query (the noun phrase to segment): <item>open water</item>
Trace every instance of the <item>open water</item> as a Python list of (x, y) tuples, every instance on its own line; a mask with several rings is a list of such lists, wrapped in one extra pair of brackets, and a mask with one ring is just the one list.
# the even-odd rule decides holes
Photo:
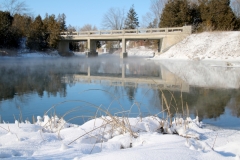
[(198, 116), (203, 123), (226, 128), (240, 129), (240, 68), (218, 65), (213, 65), (197, 62), (157, 61), (147, 60), (143, 58), (131, 57), (125, 59), (121, 59), (117, 56), (101, 56), (94, 58), (75, 57), (69, 58), (58, 57), (46, 58), (0, 58), (0, 111), (1, 121), (12, 123), (15, 119), (20, 120), (28, 120), (32, 122), (33, 117), (39, 116), (43, 116), (44, 114), (62, 116), (71, 123), (80, 124), (96, 116), (107, 115), (126, 116), (131, 117), (152, 115), (156, 115), (162, 118), (167, 118), (168, 112), (167, 107), (173, 117), (183, 117), (190, 116), (193, 118)]

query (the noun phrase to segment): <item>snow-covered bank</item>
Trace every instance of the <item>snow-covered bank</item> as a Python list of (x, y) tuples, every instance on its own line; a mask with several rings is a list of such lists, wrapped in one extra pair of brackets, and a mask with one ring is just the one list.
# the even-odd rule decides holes
[[(101, 117), (87, 122), (81, 126), (69, 124), (58, 118), (51, 120), (46, 115), (43, 120), (40, 116), (35, 124), (24, 123), (6, 124), (0, 124), (0, 158), (17, 159), (99, 159), (118, 159), (141, 160), (176, 159), (231, 159), (236, 160), (240, 159), (240, 131), (232, 130), (213, 130), (201, 128), (202, 124), (198, 122), (198, 119), (193, 120), (189, 119), (184, 123), (183, 119), (176, 119), (170, 128), (167, 121), (164, 121), (156, 117), (134, 118), (123, 119), (116, 117)], [(119, 123), (112, 125), (115, 121)], [(169, 133), (171, 134), (164, 134), (161, 132)]]
[(164, 53), (160, 55), (155, 56), (154, 60), (155, 59), (177, 59), (198, 60), (227, 60), (227, 61), (231, 60), (235, 61), (240, 60), (240, 32), (234, 31), (230, 32), (206, 32), (198, 34), (193, 34), (188, 37), (174, 46)]

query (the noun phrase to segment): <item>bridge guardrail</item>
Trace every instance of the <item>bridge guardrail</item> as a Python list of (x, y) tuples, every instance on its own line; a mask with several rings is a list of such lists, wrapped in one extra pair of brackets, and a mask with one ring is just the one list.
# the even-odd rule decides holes
[(64, 36), (87, 36), (104, 35), (125, 35), (142, 34), (165, 34), (177, 32), (190, 33), (191, 35), (191, 26), (184, 26), (184, 27), (166, 28), (150, 28), (144, 29), (122, 30), (105, 30), (93, 31), (89, 31), (71, 32), (62, 32), (61, 31), (60, 36), (66, 37)]

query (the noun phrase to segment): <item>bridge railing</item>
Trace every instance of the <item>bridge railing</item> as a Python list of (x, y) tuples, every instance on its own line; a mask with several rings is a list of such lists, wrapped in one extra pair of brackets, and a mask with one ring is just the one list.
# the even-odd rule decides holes
[(119, 30), (105, 30), (93, 31), (89, 31), (71, 32), (61, 32), (60, 35), (63, 36), (88, 36), (105, 35), (128, 35), (145, 34), (169, 34), (179, 32), (187, 33), (191, 33), (191, 26), (184, 26), (184, 27), (166, 28), (153, 28), (141, 29), (137, 29)]

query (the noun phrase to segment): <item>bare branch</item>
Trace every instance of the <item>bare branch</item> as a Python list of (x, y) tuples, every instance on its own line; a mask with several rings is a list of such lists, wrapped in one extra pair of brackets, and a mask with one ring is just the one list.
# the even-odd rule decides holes
[(26, 13), (30, 10), (29, 9), (26, 4), (25, 1), (19, 2), (21, 1), (15, 0), (5, 0), (2, 6), (3, 9), (9, 12), (10, 12), (10, 13), (12, 16), (16, 14), (28, 14)]
[(150, 8), (155, 17), (155, 18), (159, 24), (159, 22), (161, 17), (162, 11), (165, 6), (165, 5), (167, 2), (167, 0), (151, 0), (151, 6)]
[(154, 16), (151, 12), (147, 12), (146, 14), (142, 16), (142, 20), (141, 25), (142, 28), (147, 28), (151, 22), (152, 23), (154, 20)]
[(152, 25), (150, 26), (157, 28), (160, 21), (161, 16), (163, 8), (164, 8), (166, 3), (167, 3), (167, 0), (151, 0), (150, 12), (146, 13), (147, 14), (142, 17), (142, 22), (141, 26), (144, 27), (148, 27), (151, 23)]
[(76, 30), (77, 29), (69, 24), (68, 28), (67, 26), (67, 31), (70, 32), (75, 32)]
[(92, 24), (88, 24), (84, 25), (84, 26), (80, 28), (80, 31), (97, 31), (97, 27), (95, 26), (90, 25)]
[(103, 28), (106, 29), (121, 30), (124, 26), (125, 17), (125, 13), (124, 9), (114, 8), (110, 8), (106, 14), (104, 15), (102, 23)]

